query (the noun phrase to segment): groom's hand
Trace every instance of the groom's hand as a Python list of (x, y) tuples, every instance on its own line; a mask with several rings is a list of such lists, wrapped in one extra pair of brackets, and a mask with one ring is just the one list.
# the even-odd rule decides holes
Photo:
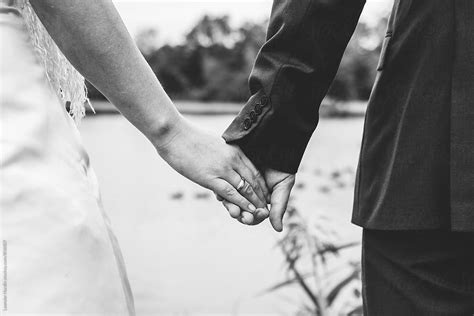
[(255, 214), (255, 216), (238, 207), (238, 206), (227, 201), (223, 198), (216, 194), (217, 199), (222, 202), (224, 206), (234, 218), (247, 225), (256, 225), (260, 223), (268, 217), (270, 218), (270, 222), (272, 226), (277, 232), (281, 232), (283, 228), (283, 217), (286, 211), (291, 191), (295, 182), (295, 175), (268, 168), (263, 174), (268, 189), (271, 193), (268, 201), (271, 205), (269, 214), (263, 212)]
[(264, 178), (266, 182), (267, 186), (271, 193), (270, 202), (270, 222), (273, 227), (277, 232), (281, 232), (283, 229), (283, 217), (286, 211), (291, 191), (294, 185), (295, 181), (295, 175), (287, 173), (272, 169), (267, 169), (264, 173)]

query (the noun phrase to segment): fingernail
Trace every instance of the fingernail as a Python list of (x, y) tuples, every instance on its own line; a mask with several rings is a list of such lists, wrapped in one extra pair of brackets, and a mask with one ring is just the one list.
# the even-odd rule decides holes
[(269, 211), (267, 209), (263, 208), (259, 208), (258, 210), (257, 208), (257, 215), (260, 217), (268, 217), (269, 215)]
[(248, 213), (245, 212), (243, 213), (241, 218), (243, 223), (248, 225), (252, 223), (253, 219), (252, 215)]
[(252, 204), (249, 204), (248, 208), (250, 208), (248, 209), (254, 212), (256, 211), (256, 207)]

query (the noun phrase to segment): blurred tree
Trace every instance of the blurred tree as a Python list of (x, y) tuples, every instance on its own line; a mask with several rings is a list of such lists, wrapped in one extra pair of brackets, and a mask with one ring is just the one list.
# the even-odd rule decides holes
[(166, 45), (152, 52), (144, 52), (145, 57), (169, 94), (175, 98), (194, 99), (205, 101), (232, 101), (241, 102), (248, 97), (247, 80), (255, 57), (264, 40), (265, 34), (264, 25), (247, 23), (238, 28), (231, 27), (228, 16), (218, 17), (204, 16), (191, 30), (186, 36), (185, 44), (173, 46)]
[[(209, 101), (222, 101), (245, 102), (248, 97), (248, 77), (250, 73), (256, 56), (265, 38), (266, 23), (245, 23), (237, 27), (232, 26), (228, 16), (214, 17), (205, 15), (201, 18), (185, 37), (185, 41), (177, 45), (168, 44), (159, 47), (159, 35), (157, 31), (152, 29), (142, 30), (136, 37), (137, 44), (146, 59), (166, 90), (173, 98)], [(384, 17), (376, 25), (370, 25), (360, 22), (346, 50), (338, 72), (328, 94), (331, 99), (340, 100), (364, 100), (368, 99), (376, 73), (376, 66), (387, 21)], [(90, 98), (104, 98), (92, 85), (88, 84)]]
[[(259, 48), (264, 41), (265, 31), (263, 25), (248, 23), (236, 29), (232, 29), (227, 18), (222, 18), (210, 19), (208, 18), (201, 21), (208, 26), (204, 28), (199, 27), (194, 29), (186, 38), (191, 38), (196, 37), (201, 39), (208, 38), (205, 42), (207, 46), (200, 45), (202, 53), (202, 64), (203, 78), (205, 83), (197, 96), (199, 99), (207, 101), (213, 100), (243, 102), (249, 95), (247, 82), (254, 60)], [(214, 36), (210, 37), (205, 34), (201, 34), (195, 31), (200, 29), (209, 30), (209, 25), (213, 25), (216, 30), (209, 33), (212, 34), (221, 34), (226, 33), (228, 37)]]
[(360, 22), (357, 27), (352, 38), (347, 47), (337, 74), (328, 94), (332, 98), (340, 100), (368, 100), (376, 74), (376, 67), (378, 60), (384, 35), (383, 29), (385, 29), (387, 22), (386, 18), (382, 18), (374, 27), (369, 27), (367, 24)]
[(229, 18), (227, 15), (220, 17), (215, 17), (215, 18), (205, 15), (191, 30), (186, 36), (186, 42), (188, 45), (195, 46), (208, 47), (216, 45), (229, 45), (229, 47), (232, 47), (232, 36), (234, 32), (232, 28), (229, 23)]
[(139, 31), (135, 38), (135, 41), (137, 45), (141, 52), (145, 55), (151, 54), (151, 53), (159, 48), (159, 34), (157, 30), (153, 29), (145, 29), (140, 31)]

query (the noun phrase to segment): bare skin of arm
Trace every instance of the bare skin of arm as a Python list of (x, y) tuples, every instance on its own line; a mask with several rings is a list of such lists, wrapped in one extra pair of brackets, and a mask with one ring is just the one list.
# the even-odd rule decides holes
[[(55, 42), (74, 67), (115, 105), (124, 116), (149, 139), (161, 156), (176, 170), (189, 179), (213, 191), (228, 201), (239, 206), (243, 211), (232, 215), (248, 225), (267, 217), (266, 200), (268, 193), (265, 181), (254, 166), (236, 146), (229, 146), (219, 137), (208, 134), (193, 126), (180, 115), (134, 43), (114, 5), (110, 0), (30, 0), (31, 5)], [(235, 188), (240, 180), (243, 176), (251, 185), (245, 190), (239, 192)]]

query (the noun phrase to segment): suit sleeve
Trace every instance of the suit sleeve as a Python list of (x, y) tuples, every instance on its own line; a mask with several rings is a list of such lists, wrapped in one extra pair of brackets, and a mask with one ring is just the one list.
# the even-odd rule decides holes
[(251, 96), (247, 103), (222, 136), (229, 143), (238, 144), (249, 158), (260, 168), (267, 167), (290, 173), (296, 173), (309, 140), (317, 125), (319, 107), (334, 78), (346, 47), (354, 31), (366, 0), (274, 0), (271, 16), (267, 32), (267, 38), (256, 59), (249, 81)]

